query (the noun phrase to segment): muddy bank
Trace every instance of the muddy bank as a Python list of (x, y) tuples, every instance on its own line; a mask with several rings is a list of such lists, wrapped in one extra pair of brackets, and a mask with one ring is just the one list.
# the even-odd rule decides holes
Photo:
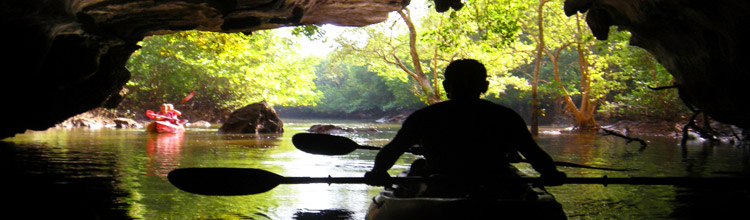
[(679, 139), (687, 138), (688, 140), (695, 139), (725, 143), (738, 143), (745, 139), (743, 133), (742, 129), (736, 127), (731, 125), (709, 120), (708, 122), (701, 120), (696, 120), (690, 127), (687, 120), (679, 122), (669, 121), (658, 121), (654, 120), (646, 121), (618, 120), (616, 121), (608, 121), (600, 122), (601, 128), (634, 138), (652, 136), (661, 136)]

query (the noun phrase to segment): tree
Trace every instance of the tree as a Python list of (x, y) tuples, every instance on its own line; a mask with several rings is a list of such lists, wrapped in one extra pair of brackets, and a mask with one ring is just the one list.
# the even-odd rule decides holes
[(662, 65), (658, 63), (654, 57), (644, 49), (626, 45), (631, 33), (622, 31), (623, 32), (612, 32), (608, 40), (597, 45), (599, 51), (609, 51), (604, 56), (608, 63), (617, 64), (611, 74), (626, 85), (627, 89), (617, 93), (611, 94), (611, 98), (604, 102), (599, 111), (612, 117), (619, 118), (641, 120), (681, 120), (681, 116), (685, 117), (689, 114), (686, 106), (681, 102), (676, 89), (667, 89), (655, 90), (651, 88), (661, 88), (670, 86), (674, 84), (673, 78)]
[[(520, 78), (512, 76), (507, 72), (524, 62), (526, 58), (511, 56), (505, 45), (511, 44), (513, 38), (519, 29), (515, 20), (517, 5), (505, 4), (509, 0), (498, 0), (494, 1), (469, 1), (463, 9), (446, 13), (437, 13), (431, 10), (417, 23), (412, 20), (411, 9), (405, 8), (395, 13), (398, 17), (392, 16), (386, 22), (359, 29), (356, 35), (367, 36), (367, 41), (362, 42), (340, 37), (337, 41), (353, 54), (363, 57), (362, 62), (371, 65), (372, 70), (389, 80), (398, 80), (410, 84), (412, 93), (429, 104), (441, 101), (445, 98), (444, 92), (440, 90), (441, 72), (452, 60), (464, 58), (478, 59), (487, 65), (492, 83), (489, 93), (500, 94), (507, 86), (524, 87), (525, 81)], [(419, 30), (423, 30), (421, 35)]]
[[(361, 65), (369, 64), (367, 66), (388, 80), (399, 80), (411, 85), (410, 91), (416, 96), (428, 104), (436, 103), (442, 100), (441, 94), (437, 77), (437, 70), (432, 69), (431, 74), (427, 74), (423, 66), (427, 66), (420, 57), (420, 45), (417, 38), (418, 34), (415, 26), (411, 19), (410, 11), (405, 7), (397, 11), (399, 19), (390, 18), (384, 22), (367, 28), (352, 30), (360, 36), (366, 36), (367, 42), (360, 42), (347, 38), (338, 38), (337, 40), (347, 51), (351, 51), (364, 59), (359, 60)], [(402, 26), (399, 22), (403, 22)]]
[[(603, 100), (608, 92), (621, 86), (617, 82), (607, 78), (605, 73), (610, 64), (595, 52), (603, 53), (600, 51), (594, 51), (596, 44), (588, 30), (581, 27), (581, 15), (576, 15), (572, 17), (565, 17), (560, 10), (561, 3), (548, 0), (540, 0), (536, 6), (537, 10), (533, 14), (529, 13), (527, 19), (521, 21), (524, 31), (523, 36), (529, 37), (531, 42), (536, 43), (536, 59), (532, 84), (532, 132), (537, 132), (539, 108), (537, 94), (537, 85), (543, 66), (543, 54), (547, 56), (550, 62), (553, 81), (551, 84), (557, 88), (556, 95), (562, 98), (566, 110), (574, 120), (576, 128), (584, 130), (594, 129), (598, 127), (594, 116), (599, 102)], [(575, 53), (575, 64), (567, 63), (563, 65), (574, 65), (578, 68), (561, 71), (561, 58), (571, 51)], [(572, 86), (571, 80), (565, 80), (563, 74), (577, 74), (577, 76), (567, 78), (578, 81), (577, 86)], [(575, 103), (574, 96), (578, 96), (579, 104)], [(530, 18), (534, 18), (536, 22), (526, 22)]]
[[(536, 37), (537, 50), (535, 60), (536, 58), (533, 74), (532, 81), (531, 120), (531, 132), (534, 136), (538, 134), (539, 115), (540, 111), (538, 103), (538, 93), (537, 91), (539, 78), (539, 74), (541, 70), (542, 59), (542, 55), (546, 49), (544, 37), (544, 5), (551, 0), (539, 0), (536, 13), (537, 13), (537, 25), (538, 31)], [(556, 59), (553, 59), (556, 66)]]
[(414, 109), (424, 106), (422, 102), (403, 88), (397, 86), (401, 84), (392, 85), (375, 73), (367, 71), (368, 67), (353, 65), (348, 59), (334, 59), (322, 61), (317, 67), (315, 83), (323, 95), (320, 103), (312, 108), (314, 111), (325, 114), (342, 114), (376, 112), (397, 111), (407, 109)]
[(259, 31), (250, 36), (239, 33), (229, 34), (193, 31), (186, 31), (168, 35), (154, 36), (140, 42), (142, 48), (134, 53), (127, 65), (133, 76), (127, 87), (132, 92), (125, 104), (129, 108), (149, 109), (163, 102), (177, 102), (193, 90), (197, 94), (190, 105), (180, 106), (183, 111), (202, 111), (200, 117), (211, 117), (217, 115), (223, 115), (247, 104), (264, 100), (271, 104), (296, 105), (313, 105), (320, 97), (313, 84), (314, 75), (312, 67), (314, 60), (301, 58), (293, 53), (293, 46), (288, 39), (281, 38), (271, 31)]

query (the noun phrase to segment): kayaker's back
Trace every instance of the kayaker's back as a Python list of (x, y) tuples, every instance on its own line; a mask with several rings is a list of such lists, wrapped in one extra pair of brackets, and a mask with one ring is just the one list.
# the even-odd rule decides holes
[(525, 136), (523, 132), (528, 133), (525, 123), (521, 117), (512, 110), (485, 100), (477, 100), (464, 101), (448, 101), (432, 105), (413, 114), (421, 134), (421, 144), (428, 162), (428, 167), (436, 172), (447, 174), (465, 174), (469, 172), (473, 174), (495, 174), (506, 171), (508, 166), (507, 155), (516, 152), (516, 146), (521, 138), (531, 138)]

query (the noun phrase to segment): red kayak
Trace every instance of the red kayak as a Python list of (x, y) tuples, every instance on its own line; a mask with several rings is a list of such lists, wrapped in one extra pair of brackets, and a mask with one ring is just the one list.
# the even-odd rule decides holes
[(185, 131), (185, 127), (182, 125), (173, 124), (166, 121), (157, 121), (150, 123), (147, 127), (147, 132), (156, 133), (181, 133)]

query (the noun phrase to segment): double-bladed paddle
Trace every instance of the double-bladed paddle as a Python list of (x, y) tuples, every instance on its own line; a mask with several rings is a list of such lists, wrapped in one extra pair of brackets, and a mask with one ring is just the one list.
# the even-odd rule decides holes
[[(282, 184), (303, 184), (316, 183), (339, 184), (364, 184), (366, 180), (362, 177), (286, 177), (265, 170), (249, 168), (182, 168), (171, 171), (168, 175), (169, 182), (181, 190), (191, 193), (203, 195), (224, 196), (250, 195), (266, 192)], [(617, 184), (640, 185), (662, 185), (693, 186), (697, 187), (704, 186), (711, 187), (732, 185), (741, 186), (750, 184), (750, 178), (734, 178), (730, 177), (710, 178), (675, 177), (639, 177), (609, 178), (605, 176), (601, 178), (572, 177), (564, 179), (563, 184), (600, 184), (604, 185)], [(446, 181), (420, 177), (392, 177), (390, 182), (395, 183), (435, 181)], [(498, 179), (497, 182), (513, 182), (546, 184), (542, 178), (526, 178)], [(456, 181), (448, 179), (447, 181)]]
[[(244, 168), (181, 168), (171, 171), (168, 175), (168, 180), (176, 187), (184, 191), (196, 194), (207, 195), (227, 196), (240, 195), (246, 195), (262, 193), (270, 190), (281, 184), (301, 184), (316, 183), (339, 184), (365, 184), (364, 177), (285, 177), (262, 169)], [(422, 178), (393, 178), (394, 183), (404, 183), (408, 181), (418, 181)]]
[[(347, 137), (324, 134), (314, 133), (297, 133), (292, 137), (292, 141), (295, 147), (304, 152), (322, 155), (346, 155), (358, 149), (375, 150), (381, 150), (379, 147), (360, 145)], [(621, 169), (611, 168), (595, 167), (573, 163), (556, 161), (554, 163), (558, 166), (583, 168), (613, 171), (633, 171), (637, 169)], [(521, 160), (517, 162), (529, 162), (525, 160)]]

